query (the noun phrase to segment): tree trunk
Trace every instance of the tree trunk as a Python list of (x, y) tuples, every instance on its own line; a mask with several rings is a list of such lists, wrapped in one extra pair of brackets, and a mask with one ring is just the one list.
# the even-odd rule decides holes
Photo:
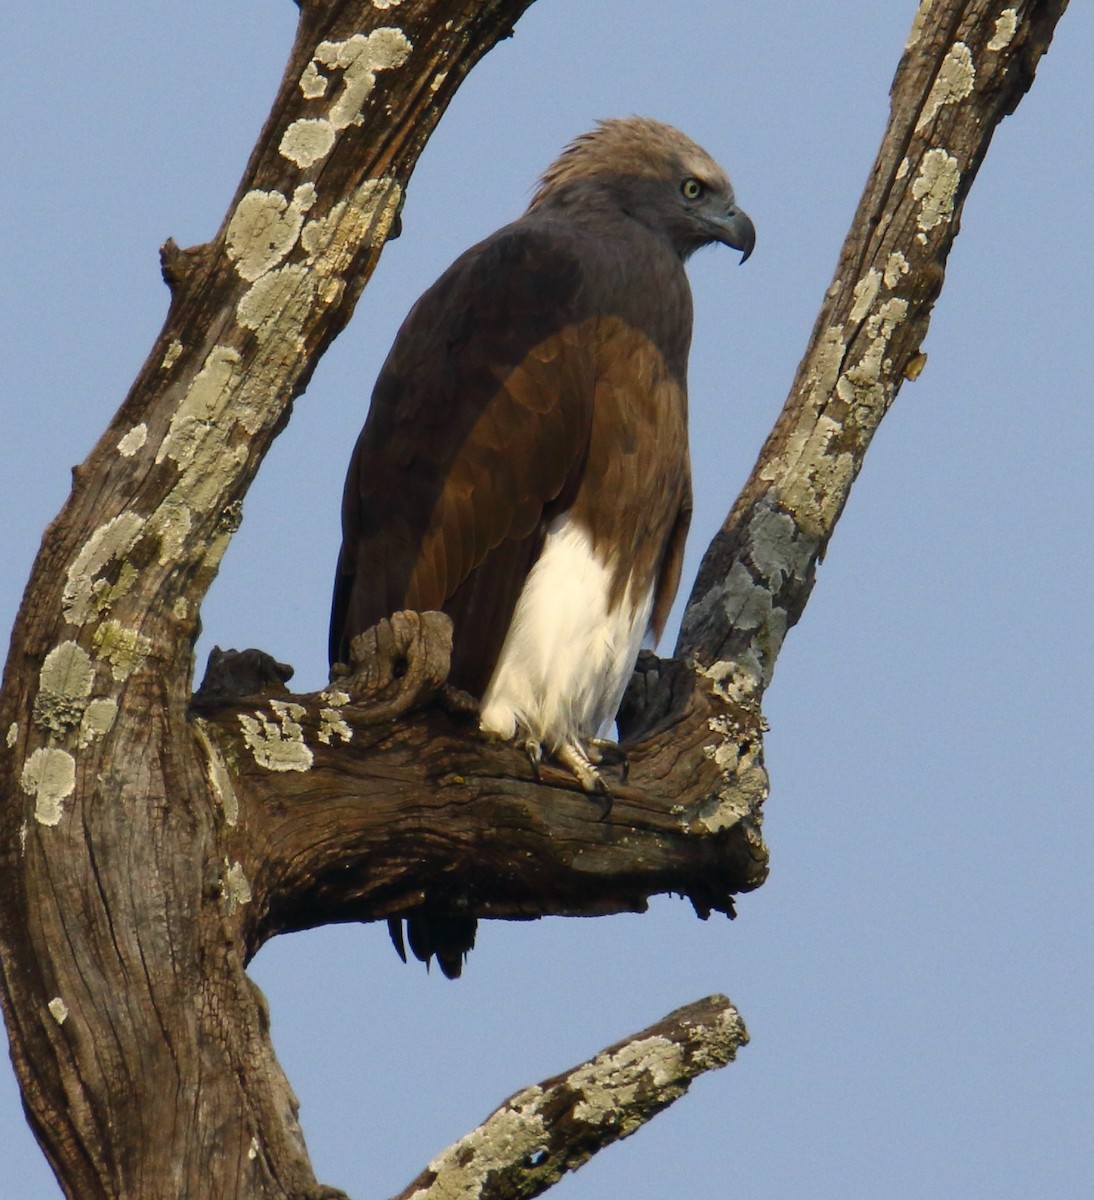
[(921, 344), (965, 198), (995, 127), (1027, 90), (1065, 0), (1018, 4), (925, 0), (894, 82), (891, 122), (789, 400), (738, 503), (703, 561), (673, 661), (644, 656), (620, 721), (631, 763), (606, 820), (562, 771), (535, 777), (517, 749), (483, 741), (444, 685), (446, 628), (434, 618), (398, 614), (361, 651), (354, 675), (315, 695), (208, 696), (192, 713), (189, 692), (199, 607), (238, 520), (240, 500), (324, 350), (344, 325), (393, 227), (415, 159), (466, 70), (508, 30), (531, 0), (405, 0), (403, 4), (307, 3), (278, 97), (218, 237), (201, 248), (163, 251), (173, 301), (164, 327), (127, 399), (75, 478), (71, 499), (47, 531), (16, 623), (0, 701), (0, 863), (0, 951), (5, 1015), (28, 1116), (67, 1194), (74, 1197), (316, 1197), (337, 1194), (316, 1184), (295, 1119), (295, 1100), (271, 1050), (264, 1002), (243, 967), (270, 935), (338, 919), (374, 920), (428, 903), (483, 917), (640, 910), (652, 893), (687, 893), (700, 914), (732, 911), (732, 894), (763, 882), (767, 854), (758, 830), (765, 789), (760, 701), (786, 631), (798, 618), (869, 441), (904, 378), (916, 377)]

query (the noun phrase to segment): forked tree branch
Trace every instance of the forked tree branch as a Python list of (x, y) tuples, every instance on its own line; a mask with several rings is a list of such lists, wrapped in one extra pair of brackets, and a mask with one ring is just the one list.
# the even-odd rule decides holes
[[(427, 619), (379, 631), (368, 669), (314, 696), (209, 697), (197, 718), (188, 710), (192, 647), (201, 602), (237, 521), (239, 501), (323, 351), (346, 321), (392, 227), (415, 159), (459, 81), (531, 0), (406, 0), (398, 6), (307, 2), (279, 96), (217, 238), (188, 252), (165, 247), (164, 270), (174, 293), (165, 327), (123, 407), (76, 476), (71, 500), (47, 532), (15, 627), (0, 705), (0, 980), (14, 1060), (32, 1125), (71, 1197), (320, 1197), (295, 1118), (295, 1101), (273, 1055), (263, 1003), (242, 969), (246, 957), (271, 934), (334, 919), (373, 919), (427, 904), (485, 916), (639, 909), (655, 891), (683, 891), (704, 916), (762, 880), (767, 856), (758, 831), (765, 786), (760, 701), (787, 629), (798, 619), (869, 442), (900, 386), (922, 367), (920, 348), (966, 196), (996, 126), (1027, 90), (1066, 0), (924, 0), (893, 85), (890, 125), (788, 402), (741, 497), (702, 563), (673, 661), (644, 657), (619, 722), (630, 751), (630, 777), (617, 783), (609, 821), (559, 772), (536, 779), (514, 748), (485, 741), (442, 683), (444, 634)], [(543, 1113), (552, 1162), (577, 1161), (591, 1144), (563, 1106)], [(542, 1163), (533, 1160), (505, 1176), (516, 1196)]]
[[(253, 870), (273, 873), (279, 919), (254, 932), (257, 941), (293, 922), (289, 894), (301, 898), (294, 919), (306, 925), (348, 906), (365, 918), (407, 911), (420, 905), (491, 917), (638, 909), (658, 890), (689, 894), (700, 912), (731, 911), (731, 895), (762, 883), (767, 853), (758, 831), (765, 790), (760, 702), (787, 629), (797, 620), (873, 434), (904, 380), (922, 369), (920, 349), (968, 191), (997, 124), (1026, 91), (1064, 3), (1019, 5), (935, 0), (920, 9), (893, 84), (889, 125), (789, 398), (740, 498), (705, 557), (685, 615), (675, 661), (643, 656), (619, 721), (630, 752), (627, 782), (614, 781), (612, 819), (603, 823), (565, 772), (546, 771), (537, 779), (516, 748), (484, 741), (469, 723), (433, 704), (405, 714), (378, 737), (364, 711), (377, 700), (347, 681), (317, 697), (294, 697), (293, 734), (309, 749), (307, 778), (273, 777), (252, 737), (283, 737), (283, 702), (268, 710), (257, 700), (210, 715), (209, 733), (246, 806), (270, 813), (274, 794), (294, 802), (265, 823), (294, 863), (295, 886), (264, 844)], [(347, 741), (331, 751), (321, 732), (336, 709)], [(349, 857), (332, 858), (330, 832), (316, 812), (333, 821)], [(342, 882), (329, 891), (312, 882), (333, 875)], [(368, 812), (354, 798), (369, 795)]]

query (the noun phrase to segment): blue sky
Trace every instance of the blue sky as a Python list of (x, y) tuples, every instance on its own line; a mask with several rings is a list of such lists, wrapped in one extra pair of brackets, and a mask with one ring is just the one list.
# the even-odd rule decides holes
[[(905, 388), (872, 447), (801, 624), (788, 637), (767, 699), (771, 880), (740, 903), (738, 921), (697, 922), (688, 904), (662, 898), (642, 917), (485, 924), (462, 981), (399, 964), (379, 927), (338, 927), (275, 940), (251, 968), (271, 1003), (275, 1044), (295, 1088), (318, 1177), (359, 1197), (389, 1195), (516, 1088), (563, 1069), (697, 996), (724, 990), (739, 1006), (754, 1038), (732, 1067), (700, 1080), (686, 1099), (553, 1190), (558, 1200), (699, 1196), (999, 1200), (1087, 1195), (1094, 1172), (1094, 931), (1092, 535), (1094, 243), (1091, 233), (1094, 12), (1073, 4), (1029, 96), (1000, 129), (972, 194), (927, 341), (924, 375)], [(300, 689), (320, 686), (343, 474), (377, 369), (409, 304), (463, 248), (522, 211), (538, 174), (566, 141), (601, 117), (639, 112), (679, 125), (724, 163), (759, 232), (751, 261), (710, 249), (690, 264), (697, 312), (690, 382), (697, 504), (686, 580), (737, 491), (784, 399), (885, 123), (888, 88), (915, 6), (854, 0), (839, 4), (542, 0), (468, 78), (427, 149), (408, 191), (403, 237), (389, 247), (351, 325), (330, 350), (248, 497), (243, 523), (204, 608), (200, 663), (211, 646), (259, 646), (296, 666)], [(167, 311), (156, 250), (168, 235), (185, 247), (215, 233), (280, 78), (297, 10), (284, 3), (118, 3), (104, 7), (42, 3), (9, 19), (0, 78), (5, 100), (0, 473), (0, 627), (9, 628), (39, 537), (67, 494), (70, 467), (83, 458), (125, 393)], [(11, 1069), (0, 1063), (0, 1200), (60, 1194), (22, 1119)]]

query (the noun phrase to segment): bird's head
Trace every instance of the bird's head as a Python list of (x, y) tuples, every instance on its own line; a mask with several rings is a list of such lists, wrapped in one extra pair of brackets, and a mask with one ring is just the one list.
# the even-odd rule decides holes
[(682, 259), (709, 243), (719, 242), (741, 251), (743, 263), (755, 245), (755, 229), (749, 216), (737, 205), (732, 186), (721, 167), (702, 148), (675, 128), (648, 118), (632, 117), (601, 121), (594, 130), (575, 139), (545, 173), (529, 208), (553, 204), (568, 207), (572, 201), (585, 206), (596, 199), (668, 238)]

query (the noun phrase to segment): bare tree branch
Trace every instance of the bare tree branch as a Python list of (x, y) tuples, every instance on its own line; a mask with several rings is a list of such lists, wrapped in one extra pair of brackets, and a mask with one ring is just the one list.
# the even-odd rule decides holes
[(799, 619), (812, 588), (816, 569), (845, 505), (871, 439), (905, 379), (916, 379), (925, 360), (920, 352), (966, 198), (1000, 121), (1015, 109), (1028, 88), (1068, 1), (922, 0), (892, 85), (889, 123), (787, 402), (738, 500), (704, 558), (687, 607), (675, 654), (705, 664), (732, 662), (754, 690), (767, 685), (786, 632)]
[(69, 1194), (78, 1197), (320, 1196), (295, 1118), (295, 1099), (274, 1058), (262, 1001), (244, 972), (238, 913), (246, 885), (221, 844), (225, 828), (187, 712), (199, 607), (239, 518), (239, 500), (325, 347), (342, 328), (396, 220), (407, 179), (423, 145), (465, 73), (512, 25), (530, 0), (409, 0), (395, 8), (345, 1), (305, 4), (280, 91), (222, 227), (208, 246), (163, 253), (173, 299), (166, 323), (129, 395), (88, 459), (75, 471), (72, 497), (46, 534), (13, 633), (0, 708), (0, 863), (0, 969), (13, 1059), (34, 1130)]
[(479, 1127), (450, 1146), (394, 1200), (448, 1200), (456, 1196), (474, 1200), (522, 1200), (539, 1195), (602, 1148), (634, 1133), (648, 1120), (685, 1094), (696, 1075), (730, 1063), (749, 1037), (739, 1014), (725, 997), (715, 995), (676, 1010), (656, 1024), (613, 1045), (569, 1071), (522, 1090), (498, 1107)]

